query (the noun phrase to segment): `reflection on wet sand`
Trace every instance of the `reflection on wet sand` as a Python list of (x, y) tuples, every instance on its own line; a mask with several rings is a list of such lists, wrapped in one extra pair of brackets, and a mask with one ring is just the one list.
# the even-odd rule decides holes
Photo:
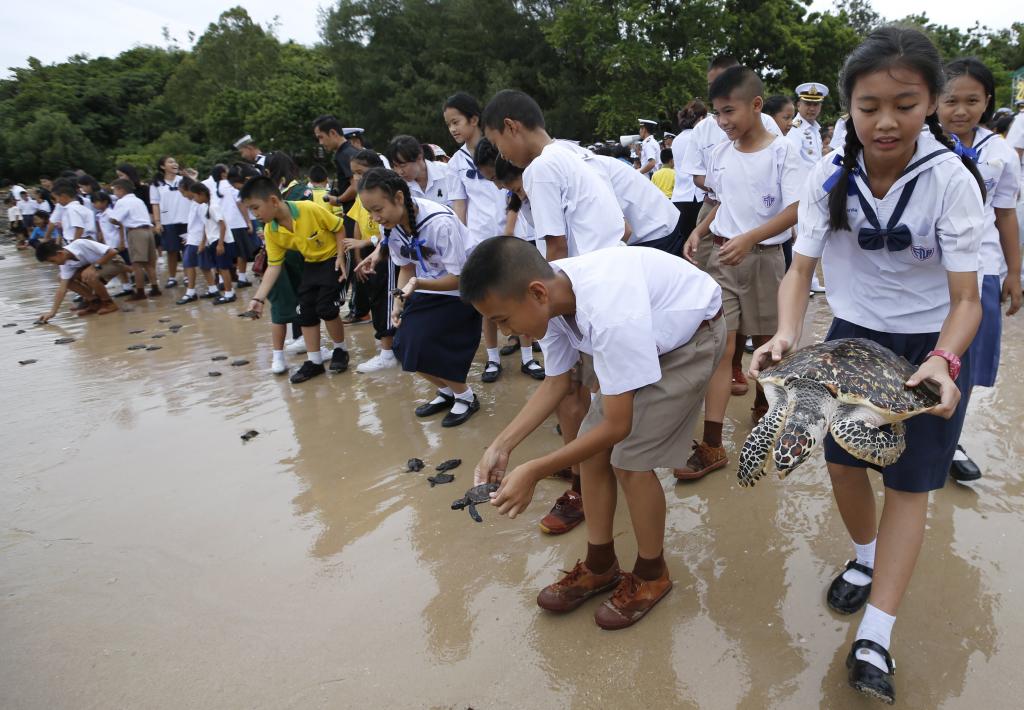
[[(534, 595), (585, 551), (582, 529), (556, 540), (541, 536), (535, 525), (565, 483), (544, 481), (528, 514), (511, 522), (482, 505), (482, 525), (448, 506), (470, 486), (475, 459), (533, 387), (511, 367), (497, 386), (478, 387), (484, 415), (453, 431), (412, 416), (411, 409), (428, 391), (399, 372), (373, 378), (346, 373), (295, 386), (269, 375), (268, 329), (207, 305), (174, 309), (167, 300), (103, 318), (61, 318), (50, 327), (0, 331), (5, 463), (0, 473), (0, 707), (299, 708), (319, 707), (474, 708), (585, 708), (641, 705), (662, 708), (859, 708), (869, 706), (846, 687), (844, 658), (859, 619), (836, 616), (823, 605), (824, 589), (850, 553), (820, 455), (786, 481), (767, 480), (750, 491), (737, 486), (733, 468), (688, 486), (663, 477), (669, 505), (666, 557), (677, 586), (647, 620), (625, 632), (601, 632), (592, 621), (596, 601), (563, 618), (540, 612)], [(1024, 582), (1020, 419), (1024, 411), (1024, 321), (1008, 319), (999, 388), (975, 393), (964, 441), (986, 476), (971, 489), (952, 484), (933, 495), (925, 547), (893, 635), (901, 706), (918, 708), (1010, 707), (1019, 692), (1018, 660), (1024, 651), (1024, 624), (1014, 592)], [(46, 307), (54, 275), (5, 247), (0, 269), (0, 302), (9, 321), (27, 324)], [(732, 401), (726, 431), (732, 457), (749, 431), (749, 397)], [(453, 484), (430, 488), (425, 480), (438, 462), (453, 457), (464, 459)], [(518, 460), (557, 445), (552, 423), (523, 443)], [(618, 556), (625, 565), (635, 556), (624, 505), (619, 510)], [(821, 338), (829, 318), (823, 298), (811, 307), (806, 337)], [(353, 328), (349, 337), (354, 363), (373, 352), (369, 329)], [(429, 463), (421, 474), (404, 471), (411, 456)], [(129, 344), (159, 343), (160, 351), (127, 351)], [(261, 434), (245, 444), (238, 437), (250, 428)], [(57, 347), (52, 340), (67, 334), (77, 342)]]

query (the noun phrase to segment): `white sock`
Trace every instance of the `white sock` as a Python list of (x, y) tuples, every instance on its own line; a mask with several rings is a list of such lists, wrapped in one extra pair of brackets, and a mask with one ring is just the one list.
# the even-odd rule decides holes
[(224, 292), (224, 297), (226, 298), (230, 298), (234, 296), (235, 295), (233, 290), (228, 290)]
[(272, 360), (275, 362), (285, 362), (284, 350), (272, 350)]
[(321, 352), (318, 350), (314, 352), (307, 352), (307, 359), (316, 364), (322, 364), (323, 360)]
[(388, 349), (381, 349), (379, 355), (383, 360), (394, 360), (395, 358), (392, 350)]
[(187, 297), (191, 297), (196, 295), (196, 291), (195, 289), (190, 287), (186, 291), (186, 295)]
[(213, 294), (218, 292), (218, 289), (216, 285), (208, 285), (207, 289), (208, 289), (207, 293)]
[(454, 392), (448, 387), (443, 387), (438, 390), (438, 394), (430, 402), (430, 404), (440, 404), (446, 401), (446, 398), (454, 397)]
[(238, 278), (237, 280), (241, 282), (248, 282), (249, 280), (246, 274), (246, 272), (242, 271), (244, 272), (238, 272)]
[[(856, 561), (863, 566), (873, 569), (874, 564), (876, 540), (872, 540), (869, 544), (862, 545), (854, 543), (856, 554)], [(849, 569), (844, 572), (843, 579), (852, 584), (859, 586), (864, 586), (872, 582), (872, 578), (859, 571), (854, 569)]]
[(965, 461), (969, 460), (969, 458), (960, 446), (958, 445), (954, 452), (953, 461)]
[(455, 394), (456, 399), (471, 403), (474, 398), (474, 393), (471, 387), (467, 386), (466, 390), (460, 393)]
[(337, 342), (331, 341), (331, 350), (340, 348), (342, 351), (347, 351), (347, 348), (344, 342)]
[(500, 349), (496, 347), (494, 348), (487, 348), (487, 360), (493, 362), (500, 363)]
[(460, 415), (468, 411), (473, 401), (474, 397), (473, 390), (468, 386), (464, 392), (455, 394), (455, 402), (452, 407), (451, 414)]
[[(880, 610), (869, 603), (866, 607), (864, 615), (856, 635), (856, 639), (869, 639), (889, 651), (891, 631), (896, 618)], [(882, 655), (873, 650), (865, 649), (859, 649), (856, 655), (857, 659), (868, 662), (885, 672), (889, 670)]]
[(523, 364), (529, 364), (533, 359), (532, 348), (523, 346), (520, 350), (521, 358)]

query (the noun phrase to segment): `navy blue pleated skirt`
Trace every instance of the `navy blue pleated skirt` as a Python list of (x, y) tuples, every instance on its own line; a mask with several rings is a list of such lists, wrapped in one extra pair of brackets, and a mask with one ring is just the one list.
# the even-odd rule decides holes
[(972, 386), (993, 387), (997, 377), (1000, 360), (1001, 338), (1002, 329), (1001, 292), (1000, 278), (996, 275), (984, 275), (981, 293), (982, 319), (977, 333), (969, 349), (972, 363)]
[[(885, 487), (904, 492), (926, 492), (942, 488), (947, 478), (955, 449), (960, 436), (968, 403), (972, 379), (971, 356), (969, 350), (962, 358), (962, 368), (956, 383), (961, 391), (961, 400), (952, 418), (948, 420), (936, 416), (925, 414), (905, 420), (907, 449), (895, 464), (881, 468), (855, 458), (843, 449), (828, 435), (824, 443), (825, 460), (830, 463), (856, 467), (866, 467), (881, 471)], [(909, 334), (894, 334), (875, 331), (837, 318), (833, 322), (826, 337), (827, 341), (845, 338), (864, 338), (881, 344), (915, 365), (921, 364), (937, 342), (939, 333)]]
[(406, 372), (418, 372), (458, 383), (464, 383), (478, 348), (481, 337), (482, 318), (476, 310), (462, 301), (458, 296), (435, 294), (413, 293), (403, 313), (401, 323), (395, 334), (393, 345), (394, 351)]

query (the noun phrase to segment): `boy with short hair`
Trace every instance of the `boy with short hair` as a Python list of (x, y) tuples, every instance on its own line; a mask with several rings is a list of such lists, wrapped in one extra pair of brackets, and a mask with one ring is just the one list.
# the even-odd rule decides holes
[(654, 174), (651, 179), (653, 184), (657, 187), (671, 200), (675, 184), (675, 174), (673, 153), (670, 147), (661, 150), (660, 158), (661, 162), (661, 167)]
[(122, 288), (120, 293), (115, 294), (115, 297), (127, 296), (131, 294), (133, 289), (128, 276), (130, 260), (124, 237), (124, 227), (111, 221), (112, 209), (111, 194), (101, 190), (92, 195), (92, 204), (96, 210), (97, 232), (101, 242), (116, 252), (126, 264), (126, 270), (120, 279)]
[[(673, 587), (663, 556), (666, 507), (663, 489), (653, 469), (680, 466), (688, 455), (686, 444), (698, 418), (708, 380), (725, 350), (725, 328), (721, 315), (721, 290), (709, 276), (681, 259), (654, 249), (606, 249), (547, 263), (534, 246), (517, 239), (492, 238), (480, 244), (467, 261), (460, 279), (461, 296), (485, 316), (493, 318), (505, 334), (520, 333), (542, 339), (547, 376), (524, 407), (488, 448), (475, 470), (476, 483), (502, 482), (491, 502), (504, 514), (514, 518), (530, 504), (537, 482), (565, 467), (579, 463), (587, 494), (584, 500), (588, 544), (586, 558), (555, 583), (540, 591), (537, 605), (554, 613), (570, 612), (592, 597), (615, 588), (615, 592), (595, 612), (595, 622), (604, 629), (624, 629), (642, 618)], [(581, 351), (592, 356), (600, 387), (576, 438), (557, 451), (507, 470), (512, 451), (548, 418), (571, 388), (569, 372)], [(631, 573), (620, 570), (614, 549), (613, 530), (617, 483), (625, 493), (639, 552)]]
[[(744, 66), (727, 69), (712, 84), (709, 95), (728, 141), (717, 146), (708, 154), (706, 183), (721, 200), (695, 229), (686, 244), (685, 255), (694, 262), (700, 239), (712, 240), (712, 251), (706, 270), (722, 286), (724, 312), (729, 334), (727, 357), (719, 364), (708, 389), (704, 432), (685, 468), (675, 471), (679, 480), (695, 480), (729, 463), (722, 442), (722, 424), (732, 388), (732, 361), (737, 330), (752, 337), (758, 346), (769, 339), (778, 326), (777, 292), (786, 269), (781, 244), (790, 238), (789, 230), (796, 223), (798, 194), (804, 184), (799, 159), (791, 143), (767, 131), (761, 119), (763, 84), (756, 74)], [(753, 409), (753, 422), (759, 421), (769, 406), (759, 385)]]
[(54, 298), (53, 306), (49, 312), (40, 316), (38, 322), (45, 323), (55, 316), (68, 290), (72, 290), (84, 299), (76, 315), (83, 317), (93, 314), (101, 315), (118, 311), (118, 307), (111, 298), (105, 286), (106, 282), (115, 277), (124, 278), (128, 268), (114, 249), (89, 239), (78, 239), (62, 247), (53, 241), (41, 243), (35, 252), (38, 261), (51, 263), (58, 266), (61, 280)]
[(269, 178), (257, 177), (248, 181), (240, 192), (240, 199), (264, 224), (264, 235), (268, 266), (258, 289), (249, 304), (249, 309), (259, 315), (263, 311), (266, 297), (279, 277), (287, 249), (301, 253), (304, 262), (301, 280), (298, 287), (299, 312), (296, 321), (301, 327), (308, 359), (290, 379), (291, 383), (302, 383), (325, 372), (320, 346), (320, 323), (322, 319), (333, 342), (333, 352), (329, 366), (331, 372), (343, 372), (348, 368), (349, 356), (344, 341), (344, 327), (339, 313), (341, 287), (346, 277), (344, 254), (345, 227), (340, 216), (311, 201), (286, 202), (277, 187)]
[(151, 284), (149, 294), (154, 297), (161, 295), (157, 280), (156, 267), (157, 252), (150, 214), (144, 202), (134, 194), (135, 184), (127, 178), (119, 178), (110, 184), (116, 200), (109, 218), (113, 224), (123, 227), (134, 276), (135, 291), (130, 300), (146, 300), (145, 280), (148, 275)]
[(96, 224), (93, 211), (79, 201), (77, 186), (69, 180), (58, 180), (54, 185), (53, 193), (55, 200), (62, 208), (60, 216), (62, 232), (64, 241), (69, 243), (79, 239), (96, 239)]

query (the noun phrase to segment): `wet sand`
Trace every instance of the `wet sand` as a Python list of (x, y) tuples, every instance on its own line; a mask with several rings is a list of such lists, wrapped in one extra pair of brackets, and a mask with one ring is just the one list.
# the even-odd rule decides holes
[[(29, 326), (50, 304), (57, 271), (0, 245), (1, 320), (20, 324), (0, 331), (4, 463), (0, 470), (0, 707), (10, 710), (68, 708), (611, 708), (876, 708), (847, 687), (844, 659), (859, 619), (834, 615), (824, 605), (824, 590), (851, 550), (831, 498), (821, 454), (786, 481), (766, 479), (750, 491), (737, 486), (734, 466), (688, 486), (662, 476), (669, 503), (666, 557), (677, 586), (648, 618), (625, 632), (603, 632), (592, 623), (597, 600), (563, 618), (540, 612), (534, 595), (586, 550), (583, 528), (560, 538), (544, 537), (536, 525), (565, 485), (545, 480), (526, 515), (509, 522), (482, 505), (483, 525), (448, 507), (471, 483), (475, 459), (534, 387), (512, 356), (498, 385), (476, 386), (483, 409), (470, 423), (452, 431), (412, 416), (413, 401), (430, 393), (406, 374), (325, 376), (296, 387), (269, 374), (269, 325), (235, 318), (245, 305), (175, 307), (169, 295), (125, 313), (78, 320), (65, 311), (47, 327)], [(894, 631), (898, 702), (904, 708), (1013, 708), (1024, 689), (1018, 668), (1024, 655), (1023, 484), (1024, 316), (1007, 319), (999, 386), (976, 395), (963, 439), (986, 476), (971, 489), (951, 483), (932, 496), (926, 544)], [(752, 395), (732, 400), (725, 434), (732, 458), (748, 432)], [(515, 452), (519, 461), (559, 444), (551, 422)], [(430, 488), (425, 480), (435, 463), (462, 457), (454, 484)], [(636, 555), (624, 503), (616, 525), (619, 557), (627, 565)], [(370, 325), (348, 331), (353, 365), (373, 353)], [(822, 338), (829, 316), (823, 297), (812, 301), (807, 338)], [(432, 466), (418, 475), (403, 471), (407, 458), (421, 457)], [(159, 344), (159, 351), (127, 351), (134, 343)], [(239, 436), (251, 428), (261, 433), (246, 444)]]

